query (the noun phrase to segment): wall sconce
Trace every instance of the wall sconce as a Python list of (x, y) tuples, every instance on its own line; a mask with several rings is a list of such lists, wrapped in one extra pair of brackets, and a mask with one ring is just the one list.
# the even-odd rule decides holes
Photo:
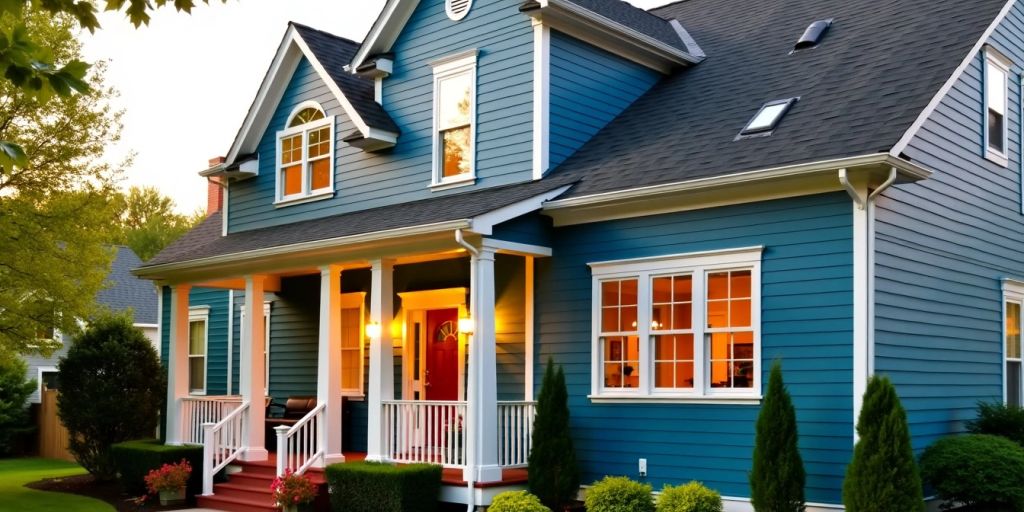
[(471, 335), (474, 334), (475, 328), (475, 323), (473, 319), (468, 317), (464, 318), (459, 318), (458, 323), (458, 329), (460, 333)]
[(381, 325), (376, 322), (370, 322), (365, 327), (365, 332), (367, 337), (372, 338), (379, 338), (381, 334)]

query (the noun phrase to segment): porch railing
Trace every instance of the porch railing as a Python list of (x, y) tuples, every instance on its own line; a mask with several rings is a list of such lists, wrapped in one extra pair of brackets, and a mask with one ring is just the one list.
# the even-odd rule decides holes
[(214, 475), (238, 457), (247, 447), (243, 437), (246, 425), (247, 412), (250, 406), (250, 402), (246, 401), (232, 411), (216, 423), (203, 423), (203, 444), (204, 448), (203, 463), (203, 495), (213, 495), (213, 481)]
[(429, 463), (438, 464), (448, 467), (462, 467), (466, 460), (466, 445), (463, 427), (466, 415), (466, 401), (384, 401), (382, 408), (382, 418), (384, 434), (383, 446), (385, 457), (394, 462), (407, 463)]
[(239, 396), (212, 396), (208, 397), (190, 397), (182, 398), (182, 405), (181, 409), (182, 417), (182, 442), (185, 444), (202, 445), (204, 441), (203, 425), (207, 423), (217, 423), (241, 405), (243, 399)]
[(527, 465), (532, 442), (532, 431), (535, 414), (535, 402), (531, 401), (498, 402), (498, 449), (499, 465), (503, 467), (523, 467)]
[(326, 403), (320, 403), (295, 424), (291, 426), (279, 426), (274, 429), (277, 437), (277, 454), (276, 471), (278, 476), (283, 476), (288, 469), (298, 474), (302, 474), (318, 460), (322, 462), (325, 455), (325, 415)]

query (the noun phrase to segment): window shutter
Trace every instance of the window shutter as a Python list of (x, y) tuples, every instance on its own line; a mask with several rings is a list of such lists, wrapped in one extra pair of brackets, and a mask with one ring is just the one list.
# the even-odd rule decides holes
[(466, 17), (472, 5), (472, 0), (446, 0), (446, 11), (449, 18), (455, 21), (459, 21)]

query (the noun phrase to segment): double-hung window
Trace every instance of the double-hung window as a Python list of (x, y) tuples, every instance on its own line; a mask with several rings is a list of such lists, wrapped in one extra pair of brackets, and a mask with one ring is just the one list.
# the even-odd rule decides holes
[(1003, 332), (1005, 361), (1004, 362), (1004, 390), (1005, 402), (1010, 405), (1019, 407), (1023, 405), (1022, 400), (1022, 335), (1022, 307), (1024, 307), (1024, 282), (1005, 280), (1004, 285), (1004, 296), (1003, 300), (1004, 318)]
[(207, 386), (208, 323), (209, 315), (209, 308), (203, 306), (190, 308), (189, 321), (189, 337), (188, 356), (189, 378), (189, 393), (199, 395), (206, 394)]
[(432, 187), (471, 184), (475, 178), (476, 76), (477, 54), (474, 50), (432, 62), (434, 79), (434, 111), (433, 170)]
[(333, 196), (334, 116), (326, 116), (320, 105), (310, 102), (306, 102), (298, 106), (289, 118), (285, 129), (277, 133), (278, 149), (277, 180), (277, 192), (276, 203), (281, 205)]
[(597, 263), (591, 263), (594, 283), (592, 399), (758, 399), (760, 395), (760, 247)]
[(1007, 116), (1009, 109), (1008, 93), (1009, 89), (1009, 74), (1011, 63), (994, 49), (988, 48), (985, 53), (985, 139), (986, 143), (985, 152), (986, 158), (1004, 166), (1008, 165), (1007, 153), (1008, 137)]
[(365, 343), (364, 332), (364, 311), (365, 293), (350, 293), (342, 295), (341, 300), (341, 393), (346, 396), (363, 396), (363, 391), (364, 347)]

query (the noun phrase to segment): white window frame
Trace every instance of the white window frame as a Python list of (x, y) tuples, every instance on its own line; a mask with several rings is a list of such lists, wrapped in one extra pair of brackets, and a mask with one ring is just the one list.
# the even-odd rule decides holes
[[(717, 251), (707, 251), (645, 258), (589, 263), (592, 270), (592, 383), (590, 399), (596, 402), (622, 402), (655, 401), (675, 403), (700, 403), (759, 404), (762, 397), (761, 316), (761, 264), (763, 246), (756, 246)], [(751, 274), (751, 327), (754, 343), (754, 383), (750, 389), (732, 389), (712, 388), (709, 383), (710, 362), (706, 323), (705, 314), (707, 290), (705, 281), (708, 273), (727, 270), (749, 270)], [(691, 311), (694, 346), (694, 385), (692, 389), (655, 389), (653, 382), (654, 363), (653, 340), (650, 318), (652, 306), (651, 283), (656, 276), (692, 275), (693, 302)], [(641, 371), (638, 389), (604, 388), (604, 369), (601, 336), (601, 285), (602, 281), (635, 278), (638, 283), (638, 303), (637, 320), (640, 343), (639, 352)]]
[[(1008, 327), (1006, 322), (1007, 316), (1007, 309), (1006, 307), (1008, 303), (1015, 303), (1021, 305), (1021, 323), (1023, 324), (1018, 326), (1019, 329), (1024, 329), (1024, 281), (1008, 279), (1004, 279), (1001, 307), (1001, 331), (1000, 348), (1002, 355), (1002, 365), (1003, 369), (1002, 374), (1003, 402), (1007, 403), (1008, 398), (1007, 379), (1007, 373), (1009, 357), (1007, 353), (1006, 344), (1008, 333)], [(1024, 367), (1022, 367), (1021, 389), (1018, 390), (1019, 395), (1024, 403)], [(1015, 359), (1015, 362), (1022, 362), (1021, 359)], [(1022, 335), (1022, 343), (1024, 343), (1024, 335)], [(1024, 350), (1020, 354), (1024, 357)], [(1024, 334), (1024, 330), (1020, 331)]]
[[(478, 99), (477, 92), (477, 50), (473, 49), (468, 51), (442, 58), (430, 63), (433, 69), (433, 118), (432, 151), (432, 175), (430, 188), (436, 191), (461, 186), (472, 185), (476, 179), (477, 110)], [(442, 146), (440, 138), (440, 85), (443, 80), (452, 78), (467, 73), (470, 77), (470, 96), (471, 100), (470, 113), (470, 147), (469, 151), (470, 165), (470, 172), (460, 175), (447, 178), (443, 177), (443, 163)]]
[[(209, 345), (209, 314), (210, 308), (207, 306), (193, 306), (189, 308), (189, 333), (188, 354), (187, 354), (189, 373), (191, 366), (191, 359), (198, 357), (203, 357), (203, 389), (193, 389), (191, 379), (189, 379), (188, 386), (190, 395), (201, 396), (206, 396), (208, 387)], [(191, 326), (193, 322), (204, 322), (204, 351), (202, 356), (196, 356), (191, 353)]]
[[(335, 190), (336, 116), (328, 115), (318, 102), (310, 101), (304, 101), (296, 106), (288, 116), (285, 124), (286, 128), (276, 132), (275, 175), (275, 207), (288, 206), (333, 197)], [(308, 133), (320, 129), (326, 126), (330, 128), (329, 140), (330, 144), (329, 154), (326, 158), (330, 161), (329, 184), (326, 188), (311, 190), (312, 175), (310, 171), (308, 153)], [(283, 139), (296, 135), (302, 133), (302, 155), (301, 160), (302, 190), (299, 194), (284, 195), (284, 183), (282, 177), (283, 166), (281, 160)], [(307, 108), (314, 108), (325, 114), (324, 118), (293, 127), (287, 127), (295, 116)]]
[[(365, 351), (367, 340), (365, 334), (365, 292), (341, 293), (340, 302), (340, 309), (350, 309), (359, 308), (359, 324), (357, 334), (358, 358), (359, 362), (358, 369), (359, 374), (358, 383), (358, 388), (341, 388), (340, 392), (342, 396), (350, 398), (363, 398), (365, 386)], [(341, 340), (339, 340), (339, 347), (341, 347)]]
[[(1009, 165), (1008, 153), (1009, 149), (1009, 128), (1010, 82), (1012, 62), (994, 48), (986, 47), (984, 54), (985, 58), (983, 93), (984, 98), (984, 127), (983, 125), (985, 158), (1005, 168)], [(1004, 75), (1003, 92), (1003, 104), (1001, 108), (1003, 119), (1002, 128), (1003, 151), (996, 150), (990, 145), (989, 123), (990, 97), (988, 93), (989, 83), (992, 78), (991, 68), (996, 68)]]

